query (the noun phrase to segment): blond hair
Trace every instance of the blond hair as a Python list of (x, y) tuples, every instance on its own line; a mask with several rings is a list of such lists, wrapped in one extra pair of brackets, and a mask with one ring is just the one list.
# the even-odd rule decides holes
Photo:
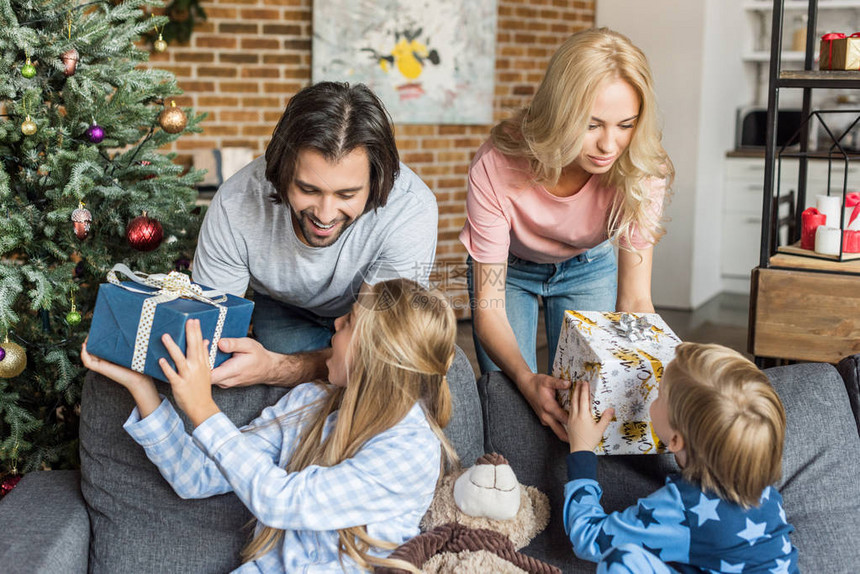
[[(346, 366), (348, 382), (345, 388), (328, 387), (329, 394), (313, 412), (299, 439), (299, 444), (286, 466), (288, 472), (297, 472), (311, 465), (333, 466), (355, 455), (367, 441), (399, 423), (416, 403), (421, 404), (428, 422), (443, 447), (442, 470), (448, 462), (457, 463), (457, 455), (441, 430), (451, 417), (451, 397), (446, 375), (454, 359), (457, 321), (448, 302), (437, 290), (427, 290), (411, 280), (396, 279), (379, 283), (363, 291), (353, 309), (353, 336), (347, 353)], [(373, 547), (390, 550), (397, 544), (371, 538), (364, 525), (338, 529), (339, 540), (338, 551), (342, 561), (344, 553), (367, 571), (376, 566), (387, 566), (420, 572), (407, 562), (380, 558), (367, 553)], [(283, 531), (265, 526), (242, 552), (244, 561), (253, 560), (268, 552), (282, 540)], [(327, 416), (338, 410), (336, 425), (323, 442), (322, 435)]]
[(745, 507), (758, 506), (764, 489), (778, 481), (781, 475), (782, 454), (786, 420), (782, 403), (765, 374), (738, 352), (716, 344), (683, 343), (677, 347), (675, 359), (668, 365), (659, 391), (666, 396), (669, 424), (683, 437), (686, 460), (682, 473), (685, 479), (699, 484), (703, 490), (713, 492), (722, 498)]
[(639, 96), (640, 109), (630, 144), (607, 173), (601, 176), (600, 184), (616, 189), (616, 193), (607, 215), (606, 234), (613, 242), (633, 251), (631, 237), (635, 228), (648, 243), (656, 243), (665, 232), (660, 221), (660, 210), (653, 206), (646, 180), (652, 177), (667, 179), (667, 189), (674, 175), (674, 168), (661, 143), (662, 134), (658, 122), (658, 115), (650, 70), (646, 57), (627, 37), (606, 28), (586, 30), (573, 34), (559, 47), (551, 59), (543, 79), (531, 103), (494, 127), (491, 133), (493, 145), (505, 155), (527, 158), (534, 181), (551, 187), (557, 183), (564, 167), (573, 163), (581, 151), (598, 90), (607, 81), (621, 79), (630, 85)]

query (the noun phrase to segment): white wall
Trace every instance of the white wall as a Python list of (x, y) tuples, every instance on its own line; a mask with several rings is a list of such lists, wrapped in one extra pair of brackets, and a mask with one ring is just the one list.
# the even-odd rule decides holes
[(751, 86), (744, 84), (745, 66), (741, 59), (745, 44), (738, 41), (738, 30), (742, 30), (747, 16), (741, 9), (739, 0), (707, 0), (705, 11), (704, 47), (700, 94), (696, 175), (692, 221), (692, 251), (690, 305), (693, 309), (705, 302), (723, 289), (721, 274), (722, 214), (725, 152), (734, 148), (736, 108), (750, 102)]
[(740, 57), (743, 47), (738, 40), (744, 17), (739, 0), (596, 0), (596, 22), (598, 26), (608, 26), (626, 35), (645, 52), (651, 65), (658, 101), (664, 120), (664, 145), (676, 168), (674, 194), (667, 210), (667, 234), (655, 249), (652, 288), (655, 305), (679, 308), (695, 308), (721, 291), (719, 254), (724, 153), (733, 147), (735, 109), (750, 101)]

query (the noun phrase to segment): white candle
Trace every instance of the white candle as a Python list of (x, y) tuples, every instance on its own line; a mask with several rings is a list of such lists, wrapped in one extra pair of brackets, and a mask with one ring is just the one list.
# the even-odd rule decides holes
[(816, 229), (815, 244), (815, 252), (827, 255), (834, 255), (838, 256), (840, 252), (842, 234), (840, 228), (822, 225)]
[(839, 228), (841, 225), (840, 217), (842, 213), (842, 196), (834, 195), (829, 196), (825, 195), (817, 195), (817, 209), (822, 213), (826, 215), (825, 225), (829, 227)]

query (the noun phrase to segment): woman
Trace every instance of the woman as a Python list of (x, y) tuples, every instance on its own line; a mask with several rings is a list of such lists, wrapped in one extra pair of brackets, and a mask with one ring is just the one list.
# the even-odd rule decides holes
[(433, 497), (445, 461), (456, 462), (456, 455), (441, 430), (450, 419), (451, 401), (446, 375), (455, 355), (456, 319), (444, 296), (403, 278), (378, 283), (361, 293), (351, 312), (337, 319), (328, 366), (329, 383), (301, 383), (247, 426), (239, 430), (219, 409), (212, 396), (206, 346), (197, 319), (186, 323), (187, 349), (185, 355), (167, 334), (162, 339), (176, 365), (175, 371), (165, 359), (159, 360), (175, 399), (195, 428), (189, 436), (171, 403), (159, 395), (152, 378), (89, 355), (84, 344), (81, 355), (84, 366), (117, 381), (131, 392), (137, 406), (124, 426), (181, 498), (202, 498), (233, 491), (258, 521), (253, 537), (243, 552), (244, 563), (235, 572), (360, 572), (384, 565), (418, 572), (411, 564), (386, 558), (393, 549), (419, 533), (419, 523)]
[(569, 383), (537, 372), (535, 347), (539, 298), (543, 300), (548, 343), (552, 362), (565, 310), (653, 312), (650, 289), (653, 246), (664, 232), (660, 224), (664, 196), (675, 171), (662, 145), (650, 70), (644, 54), (622, 35), (604, 28), (575, 33), (557, 50), (531, 103), (493, 128), (490, 140), (480, 148), (470, 168), (466, 223), (459, 237), (470, 254), (468, 281), (476, 348), (481, 371), (503, 370), (517, 385), (544, 425), (548, 425), (563, 440), (567, 440), (563, 425), (568, 417), (555, 401), (556, 390), (569, 387)]

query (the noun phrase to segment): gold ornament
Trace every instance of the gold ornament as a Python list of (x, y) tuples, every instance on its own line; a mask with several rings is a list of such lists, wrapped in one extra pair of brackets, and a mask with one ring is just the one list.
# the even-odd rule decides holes
[(37, 126), (35, 122), (31, 120), (30, 116), (28, 114), (26, 118), (21, 125), (21, 130), (24, 135), (31, 135), (35, 134), (37, 130)]
[(62, 54), (61, 59), (64, 66), (64, 75), (68, 77), (74, 75), (76, 71), (76, 67), (79, 61), (79, 54), (76, 49), (72, 48)]
[(184, 130), (187, 124), (187, 119), (181, 108), (176, 107), (175, 102), (171, 100), (171, 105), (169, 108), (165, 108), (160, 114), (158, 119), (159, 123), (163, 130), (169, 133), (174, 134), (178, 133)]
[(160, 53), (165, 51), (168, 46), (167, 42), (163, 39), (162, 34), (159, 34), (158, 39), (153, 43), (153, 47), (155, 51)]
[(4, 348), (5, 355), (0, 362), (0, 378), (12, 378), (21, 374), (26, 367), (27, 360), (25, 350), (20, 346), (15, 343), (9, 341), (7, 336), (4, 342), (0, 343), (0, 347)]

